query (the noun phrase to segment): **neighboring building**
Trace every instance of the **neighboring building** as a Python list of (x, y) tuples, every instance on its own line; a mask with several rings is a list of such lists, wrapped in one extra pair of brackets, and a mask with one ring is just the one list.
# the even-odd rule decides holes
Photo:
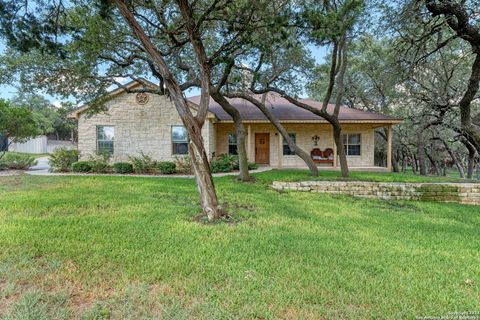
[[(130, 94), (120, 88), (110, 93), (105, 112), (93, 114), (86, 112), (90, 107), (84, 106), (69, 115), (78, 120), (78, 147), (82, 159), (94, 154), (106, 152), (111, 153), (113, 161), (125, 161), (130, 156), (135, 156), (144, 153), (158, 160), (172, 160), (176, 157), (187, 154), (187, 134), (175, 107), (168, 97), (151, 94)], [(339, 161), (333, 156), (336, 152), (331, 125), (324, 119), (297, 107), (275, 94), (269, 94), (266, 98), (266, 104), (301, 148), (312, 154), (312, 158), (320, 165), (337, 167)], [(239, 110), (248, 133), (247, 140), (247, 150), (249, 161), (276, 167), (305, 167), (304, 162), (290, 151), (282, 137), (257, 108), (243, 99), (230, 99), (231, 104)], [(367, 168), (374, 167), (374, 132), (376, 128), (389, 127), (389, 156), (391, 156), (392, 125), (400, 123), (401, 119), (354, 109), (342, 107), (339, 118), (342, 125), (349, 166)], [(208, 115), (202, 133), (207, 154), (212, 158), (225, 153), (236, 154), (237, 147), (233, 121), (219, 105), (211, 99)], [(199, 97), (189, 98), (191, 108), (195, 112)], [(149, 83), (131, 82), (125, 86), (131, 89)], [(310, 100), (302, 100), (309, 105), (320, 108), (322, 103)], [(334, 105), (328, 105), (330, 111)]]

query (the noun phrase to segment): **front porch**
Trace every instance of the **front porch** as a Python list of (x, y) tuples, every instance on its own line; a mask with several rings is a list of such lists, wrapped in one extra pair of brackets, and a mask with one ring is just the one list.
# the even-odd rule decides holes
[[(348, 151), (347, 158), (348, 165), (352, 170), (379, 171), (391, 171), (391, 165), (392, 133), (391, 124), (381, 123), (344, 123), (342, 132), (345, 136), (344, 141)], [(282, 136), (271, 123), (245, 122), (245, 126), (247, 130), (246, 145), (249, 162), (255, 162), (260, 165), (266, 165), (275, 168), (305, 168), (305, 163), (296, 155), (291, 153)], [(297, 123), (283, 123), (284, 127), (296, 142), (298, 146), (311, 155), (320, 168), (330, 170), (338, 170), (340, 165), (337, 154), (337, 150), (333, 137), (333, 131), (331, 125), (324, 123)], [(216, 130), (216, 155), (235, 152), (236, 148), (236, 141), (232, 137), (235, 133), (233, 123), (222, 123), (215, 124)], [(375, 129), (388, 127), (387, 160), (387, 167), (374, 166)]]

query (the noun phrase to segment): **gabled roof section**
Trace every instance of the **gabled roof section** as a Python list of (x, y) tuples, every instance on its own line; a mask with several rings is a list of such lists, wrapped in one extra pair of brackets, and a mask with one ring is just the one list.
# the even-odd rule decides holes
[[(127, 93), (128, 90), (132, 90), (140, 86), (149, 87), (153, 89), (159, 86), (150, 81), (142, 78), (131, 81), (121, 87), (119, 87), (106, 94), (104, 97), (106, 101)], [(68, 114), (68, 118), (72, 118), (77, 119), (79, 118), (80, 114), (86, 111), (93, 106), (87, 104), (82, 106), (81, 106), (75, 110)], [(194, 104), (187, 100), (187, 103), (190, 108), (196, 111), (198, 110), (198, 105)], [(209, 111), (208, 118), (216, 118), (215, 114)]]
[[(293, 122), (328, 122), (324, 119), (314, 114), (291, 103), (287, 100), (276, 93), (269, 93), (266, 98), (265, 104), (280, 121)], [(340, 122), (345, 123), (401, 123), (403, 119), (360, 110), (342, 106), (340, 110), (339, 117)], [(262, 122), (268, 120), (258, 108), (246, 100), (239, 98), (227, 99), (239, 111), (243, 121)], [(214, 113), (220, 121), (232, 121), (232, 118), (225, 112), (221, 106), (212, 99), (210, 99), (209, 110)], [(309, 99), (300, 99), (300, 101), (313, 107), (321, 109), (323, 103)], [(188, 99), (194, 103), (199, 103), (200, 96), (196, 96)], [(334, 104), (329, 104), (327, 108), (328, 112), (332, 113), (334, 109)], [(263, 95), (254, 95), (255, 98), (261, 100)]]

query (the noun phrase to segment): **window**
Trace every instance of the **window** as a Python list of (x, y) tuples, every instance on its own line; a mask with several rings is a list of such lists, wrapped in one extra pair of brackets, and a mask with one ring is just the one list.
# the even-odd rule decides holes
[(344, 134), (342, 137), (346, 155), (349, 156), (360, 156), (361, 154), (361, 135), (359, 134)]
[(187, 133), (186, 129), (182, 126), (172, 126), (172, 153), (175, 155), (184, 155), (188, 154), (188, 148)]
[(113, 155), (114, 151), (114, 127), (112, 126), (97, 126), (97, 153), (100, 154), (106, 154)]
[(237, 148), (237, 141), (236, 134), (230, 133), (228, 136), (228, 153), (231, 155), (238, 155)]
[[(285, 138), (283, 140), (283, 155), (295, 155), (295, 152), (290, 149), (287, 142)], [(296, 142), (296, 134), (294, 133), (289, 133), (290, 138), (292, 139), (295, 144)]]

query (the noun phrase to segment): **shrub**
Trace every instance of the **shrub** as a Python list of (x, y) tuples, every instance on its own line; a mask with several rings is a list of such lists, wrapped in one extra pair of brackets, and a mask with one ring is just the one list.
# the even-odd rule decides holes
[(34, 157), (27, 154), (11, 153), (6, 153), (2, 159), (0, 161), (0, 167), (2, 167), (6, 169), (21, 170), (26, 170), (30, 167), (35, 165), (37, 162)]
[(251, 170), (256, 170), (258, 167), (256, 163), (248, 163), (248, 169)]
[(213, 173), (225, 172), (229, 172), (233, 170), (238, 170), (239, 166), (238, 157), (233, 155), (223, 154), (222, 154), (217, 157), (217, 159), (211, 162), (211, 168)]
[(69, 150), (65, 148), (57, 148), (50, 156), (49, 163), (51, 166), (51, 171), (56, 172), (66, 172), (70, 171), (73, 163), (78, 161), (78, 157), (79, 155), (78, 150)]
[(128, 157), (133, 166), (134, 171), (137, 173), (153, 173), (157, 172), (157, 162), (147, 155), (142, 152), (141, 152), (140, 156), (136, 157), (132, 156)]
[(176, 166), (176, 170), (178, 173), (187, 174), (191, 174), (192, 172), (192, 165), (191, 160), (189, 156), (185, 156), (183, 157), (175, 157), (175, 161), (174, 162)]
[(125, 174), (129, 174), (134, 172), (133, 166), (131, 163), (125, 162), (119, 162), (113, 164), (113, 171), (116, 173)]
[(105, 154), (93, 156), (90, 156), (89, 161), (91, 163), (92, 167), (92, 172), (99, 173), (106, 173), (111, 171), (111, 167), (109, 164), (110, 155), (105, 153)]
[(229, 164), (222, 161), (216, 160), (215, 160), (211, 162), (211, 169), (212, 173), (229, 172), (231, 172), (233, 169)]
[(9, 169), (8, 168), (7, 164), (5, 162), (1, 161), (0, 162), (0, 171), (5, 170)]
[(79, 161), (72, 164), (71, 168), (73, 172), (88, 173), (94, 172), (93, 171), (93, 169), (94, 165), (92, 161)]
[(158, 167), (161, 173), (164, 174), (171, 174), (176, 173), (176, 165), (174, 162), (164, 161), (158, 163)]
[(224, 154), (220, 154), (217, 159), (217, 160), (229, 165), (233, 168), (231, 169), (238, 170), (239, 168), (239, 161), (238, 156), (234, 155)]

